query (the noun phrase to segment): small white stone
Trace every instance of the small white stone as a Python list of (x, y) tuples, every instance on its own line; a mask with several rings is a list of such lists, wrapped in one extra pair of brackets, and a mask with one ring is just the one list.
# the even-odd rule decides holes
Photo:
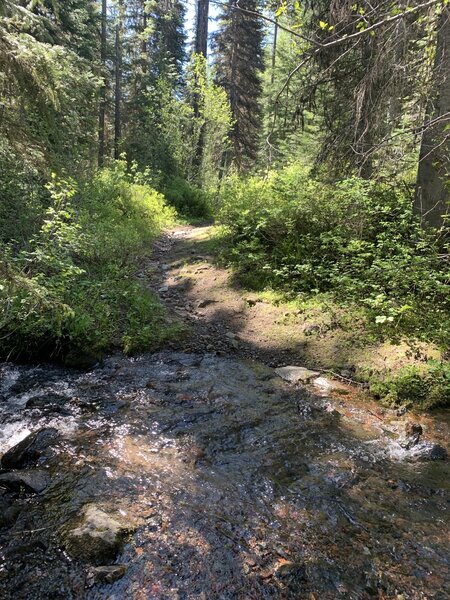
[(291, 383), (300, 383), (298, 382), (306, 383), (315, 378), (320, 376), (320, 372), (310, 370), (303, 367), (293, 366), (288, 366), (275, 369), (276, 374), (285, 380)]

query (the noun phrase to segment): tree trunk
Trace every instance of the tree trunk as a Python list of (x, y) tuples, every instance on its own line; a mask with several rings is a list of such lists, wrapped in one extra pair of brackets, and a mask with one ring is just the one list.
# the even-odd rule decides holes
[[(107, 91), (106, 74), (105, 72), (105, 77), (101, 91), (99, 111), (99, 141), (98, 162), (98, 166), (102, 167), (104, 163), (105, 149), (105, 127), (106, 105), (106, 95)], [(102, 67), (106, 72), (106, 60), (107, 26), (107, 0), (102, 0), (101, 27), (101, 59)]]
[[(209, 0), (197, 0), (196, 32), (194, 50), (196, 54), (201, 55), (207, 60), (208, 38), (208, 26), (209, 4)], [(205, 127), (204, 122), (200, 127), (193, 160), (193, 164), (195, 175), (200, 180), (200, 171), (203, 159), (205, 140)], [(198, 93), (194, 93), (193, 100), (193, 109), (195, 118), (200, 118), (202, 111), (201, 100)]]
[(439, 21), (439, 30), (437, 34), (435, 66), (433, 80), (433, 88), (427, 111), (426, 124), (432, 122), (425, 129), (422, 136), (414, 207), (416, 212), (421, 216), (422, 220), (432, 226), (439, 227), (443, 222), (443, 215), (448, 214), (450, 194), (448, 185), (450, 172), (450, 135), (448, 129), (450, 121), (450, 12), (449, 8), (444, 8)]
[(277, 48), (278, 28), (278, 24), (276, 19), (275, 19), (272, 50), (271, 65), (271, 83), (273, 86), (275, 77), (276, 57)]
[(208, 31), (209, 2), (210, 0), (197, 0), (196, 30), (195, 43), (195, 54), (201, 54), (207, 59)]
[(121, 125), (122, 80), (122, 42), (121, 38), (122, 30), (122, 16), (123, 0), (119, 0), (118, 14), (115, 35), (115, 124), (114, 147), (114, 157), (117, 161), (120, 155)]
[(143, 27), (144, 37), (142, 41), (142, 51), (144, 63), (144, 72), (146, 72), (147, 62), (148, 59), (147, 54), (147, 38), (145, 32), (147, 28), (148, 22), (148, 17), (146, 9), (146, 0), (143, 0), (143, 4), (142, 8), (143, 12)]

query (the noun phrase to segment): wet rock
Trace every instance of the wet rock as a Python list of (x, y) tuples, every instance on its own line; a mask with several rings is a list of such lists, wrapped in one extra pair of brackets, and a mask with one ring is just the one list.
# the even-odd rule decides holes
[(70, 409), (65, 405), (69, 400), (69, 398), (55, 394), (48, 394), (50, 395), (38, 396), (29, 399), (24, 407), (28, 410), (33, 410), (38, 411), (40, 416), (44, 415), (48, 416), (53, 415), (69, 416), (71, 413)]
[(8, 450), (2, 457), (0, 463), (1, 467), (5, 469), (20, 469), (36, 461), (47, 448), (54, 443), (58, 436), (58, 431), (54, 428), (44, 428), (30, 434), (20, 442)]
[(0, 474), (0, 487), (4, 487), (10, 491), (18, 493), (23, 491), (26, 493), (41, 493), (47, 488), (51, 481), (50, 476), (45, 471), (39, 470), (32, 470), (28, 471), (13, 471), (6, 473)]
[(293, 366), (286, 366), (275, 369), (276, 374), (286, 381), (293, 383), (306, 383), (319, 376), (320, 372), (310, 370), (303, 367)]
[(114, 565), (94, 567), (89, 571), (89, 579), (92, 584), (97, 583), (112, 583), (116, 581), (124, 576), (127, 570), (127, 566), (122, 564)]
[(158, 289), (159, 294), (160, 293), (164, 293), (168, 292), (169, 288), (167, 285), (164, 285), (162, 286)]
[(13, 504), (4, 497), (0, 497), (0, 527), (8, 526), (14, 523), (17, 517), (20, 512), (20, 509), (17, 505)]
[(410, 421), (406, 423), (405, 427), (404, 436), (399, 442), (402, 447), (408, 450), (412, 448), (418, 444), (423, 431), (422, 425)]
[(88, 505), (84, 510), (81, 520), (76, 527), (70, 529), (63, 533), (63, 539), (67, 552), (74, 557), (93, 562), (97, 564), (109, 560), (113, 560), (124, 543), (127, 536), (132, 530), (128, 525), (126, 525), (97, 507), (93, 505)]
[(413, 462), (430, 461), (447, 460), (447, 451), (443, 447), (438, 444), (427, 442), (420, 442), (412, 448), (408, 457), (408, 460)]

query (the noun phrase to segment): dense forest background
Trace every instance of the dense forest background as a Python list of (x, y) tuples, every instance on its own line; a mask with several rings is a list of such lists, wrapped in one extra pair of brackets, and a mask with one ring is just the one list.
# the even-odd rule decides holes
[[(53, 357), (73, 364), (117, 346), (128, 352), (155, 347), (180, 332), (177, 323), (167, 321), (161, 303), (134, 277), (141, 257), (150, 251), (152, 239), (175, 219), (214, 220), (221, 225), (219, 240), (221, 260), (233, 266), (238, 280), (248, 288), (276, 290), (305, 302), (336, 302), (349, 307), (364, 321), (368, 340), (406, 341), (419, 357), (424, 343), (433, 346), (439, 359), (423, 358), (424, 368), (407, 371), (388, 390), (395, 400), (412, 392), (430, 406), (446, 404), (450, 398), (450, 370), (447, 359), (450, 336), (448, 231), (450, 91), (450, 8), (447, 0), (318, 1), (197, 0), (192, 42), (187, 42), (186, 3), (180, 0), (0, 0), (0, 354), (5, 358)], [(211, 6), (218, 15), (211, 34)]]

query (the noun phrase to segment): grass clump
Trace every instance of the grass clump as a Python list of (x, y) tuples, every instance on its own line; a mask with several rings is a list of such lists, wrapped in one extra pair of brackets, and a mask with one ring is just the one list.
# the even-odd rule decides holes
[(48, 202), (39, 219), (38, 227), (26, 242), (3, 241), (0, 262), (0, 353), (3, 357), (25, 358), (46, 356), (65, 359), (75, 364), (87, 356), (95, 357), (111, 347), (119, 347), (128, 352), (152, 348), (173, 335), (176, 326), (167, 323), (163, 309), (154, 295), (137, 282), (135, 277), (138, 257), (150, 251), (150, 244), (163, 227), (173, 221), (176, 212), (167, 206), (162, 195), (140, 181), (139, 176), (127, 174), (125, 162), (118, 161), (112, 168), (100, 171), (91, 181), (78, 185), (73, 181), (54, 178), (47, 186)]

